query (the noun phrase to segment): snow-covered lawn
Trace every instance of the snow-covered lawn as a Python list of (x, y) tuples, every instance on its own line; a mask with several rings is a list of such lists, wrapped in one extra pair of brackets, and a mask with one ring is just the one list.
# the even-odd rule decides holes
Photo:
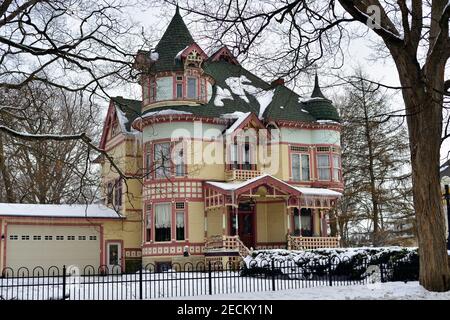
[(333, 287), (318, 287), (286, 290), (244, 293), (228, 294), (175, 298), (172, 299), (179, 299), (188, 300), (192, 299), (201, 300), (295, 300), (393, 300), (450, 300), (450, 291), (441, 293), (430, 292), (426, 290), (416, 282), (410, 282), (406, 283), (400, 282), (388, 282), (380, 284), (378, 288), (370, 287), (366, 285), (360, 285)]

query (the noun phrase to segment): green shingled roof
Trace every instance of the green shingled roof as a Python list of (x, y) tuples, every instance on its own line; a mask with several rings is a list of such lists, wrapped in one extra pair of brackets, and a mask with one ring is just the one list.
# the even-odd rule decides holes
[(154, 72), (163, 71), (170, 71), (183, 70), (183, 66), (181, 60), (175, 59), (176, 55), (182, 50), (188, 46), (194, 43), (194, 41), (192, 37), (179, 12), (178, 5), (176, 11), (164, 34), (157, 45), (154, 51), (158, 53), (159, 56), (156, 62), (151, 67), (150, 71)]
[(112, 98), (112, 102), (113, 101), (115, 106), (119, 108), (125, 115), (128, 120), (128, 121), (125, 125), (127, 131), (130, 131), (132, 122), (141, 115), (141, 111), (142, 105), (141, 101), (137, 100), (126, 99), (122, 97), (116, 97)]
[[(218, 61), (216, 62), (205, 62), (204, 71), (215, 79), (216, 82), (213, 88), (213, 96), (207, 104), (196, 106), (169, 106), (154, 108), (147, 112), (155, 112), (167, 109), (189, 112), (197, 116), (212, 117), (219, 117), (223, 114), (232, 113), (236, 111), (247, 112), (252, 112), (258, 115), (260, 110), (260, 106), (258, 101), (255, 96), (247, 92), (245, 95), (249, 102), (247, 103), (244, 98), (233, 92), (225, 80), (231, 77), (238, 78), (244, 75), (252, 86), (261, 90), (274, 90), (274, 94), (271, 102), (266, 109), (262, 117), (267, 120), (283, 120), (313, 122), (317, 120), (312, 111), (312, 104), (306, 104), (299, 102), (299, 96), (287, 87), (281, 85), (273, 88), (267, 83), (241, 66), (228, 63), (224, 61)], [(231, 93), (233, 100), (227, 99), (222, 99), (223, 106), (218, 106), (214, 103), (218, 86), (223, 90), (228, 89)], [(330, 120), (339, 121), (332, 113)]]

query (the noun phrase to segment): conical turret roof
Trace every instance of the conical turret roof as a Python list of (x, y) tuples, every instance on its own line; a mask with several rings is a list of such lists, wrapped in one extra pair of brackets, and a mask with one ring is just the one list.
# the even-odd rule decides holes
[(164, 34), (155, 48), (154, 52), (158, 53), (158, 59), (152, 67), (151, 71), (172, 71), (182, 69), (181, 62), (175, 59), (176, 55), (182, 50), (193, 43), (195, 42), (189, 31), (180, 14), (178, 6), (177, 5), (176, 11)]

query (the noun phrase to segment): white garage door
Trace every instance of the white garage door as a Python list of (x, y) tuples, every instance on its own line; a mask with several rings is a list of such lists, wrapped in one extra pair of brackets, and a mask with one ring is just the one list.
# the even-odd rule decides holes
[(27, 267), (31, 272), (33, 268), (40, 266), (47, 270), (52, 266), (57, 266), (61, 270), (63, 265), (69, 266), (72, 265), (79, 266), (81, 273), (85, 266), (92, 265), (96, 271), (100, 264), (100, 234), (97, 227), (93, 226), (53, 226), (31, 225), (8, 225), (7, 230), (7, 241), (6, 262), (7, 266), (17, 271), (21, 267)]

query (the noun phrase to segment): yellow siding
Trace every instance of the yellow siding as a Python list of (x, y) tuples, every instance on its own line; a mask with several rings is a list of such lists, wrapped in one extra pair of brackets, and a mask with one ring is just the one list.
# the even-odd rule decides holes
[(268, 229), (267, 238), (267, 242), (279, 242), (286, 241), (286, 232), (287, 234), (286, 223), (287, 219), (286, 216), (285, 203), (274, 203), (272, 204), (267, 204), (267, 221)]
[(204, 217), (203, 202), (190, 202), (188, 205), (188, 212), (189, 220), (188, 218), (189, 238), (190, 242), (198, 243), (204, 241)]
[(207, 236), (209, 237), (215, 235), (222, 235), (222, 214), (223, 210), (219, 209), (215, 209), (211, 210), (208, 210), (207, 215)]

